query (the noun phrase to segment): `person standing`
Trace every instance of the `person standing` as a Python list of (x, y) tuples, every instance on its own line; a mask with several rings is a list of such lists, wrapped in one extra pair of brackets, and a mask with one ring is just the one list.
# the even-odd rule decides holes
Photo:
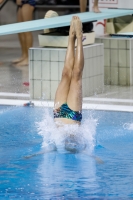
[[(0, 5), (1, 3), (5, 0), (0, 0)], [(0, 66), (2, 64), (0, 61)]]
[[(79, 0), (80, 6), (80, 12), (86, 12), (87, 2), (87, 0)], [(100, 13), (100, 11), (98, 5), (98, 0), (94, 0), (93, 11), (96, 13)]]
[[(29, 48), (31, 48), (33, 44), (33, 42), (32, 33), (30, 32), (23, 32), (25, 33), (20, 33), (18, 34), (21, 47), (22, 53), (21, 57), (13, 61), (13, 63), (17, 66), (23, 66), (28, 65), (28, 57), (29, 59), (28, 52)], [(36, 4), (35, 0), (16, 0), (16, 3), (18, 7), (17, 14), (17, 21), (20, 22), (24, 22), (32, 20), (33, 16), (33, 12)]]

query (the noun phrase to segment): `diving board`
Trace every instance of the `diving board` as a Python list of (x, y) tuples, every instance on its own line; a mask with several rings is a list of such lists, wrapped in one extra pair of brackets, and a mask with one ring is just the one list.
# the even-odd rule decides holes
[(119, 35), (123, 35), (124, 37), (124, 35), (129, 36), (133, 36), (133, 32), (127, 32), (125, 33), (119, 33)]
[(93, 22), (98, 20), (107, 19), (133, 14), (133, 10), (114, 9), (104, 9), (100, 11), (102, 12), (100, 13), (96, 13), (90, 12), (80, 13), (68, 15), (51, 18), (36, 20), (25, 22), (17, 23), (6, 25), (4, 25), (0, 26), (0, 35), (5, 35), (19, 33), (24, 32), (41, 30), (51, 28), (55, 28), (60, 27), (69, 26), (73, 15), (78, 15), (80, 18), (82, 22)]

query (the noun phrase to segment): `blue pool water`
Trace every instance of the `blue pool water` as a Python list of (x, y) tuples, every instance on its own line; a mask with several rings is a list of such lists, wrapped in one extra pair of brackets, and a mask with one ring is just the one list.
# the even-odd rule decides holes
[[(64, 130), (59, 131), (55, 128), (52, 117), (52, 109), (39, 108), (33, 107), (10, 107), (0, 106), (0, 199), (4, 200), (9, 199), (22, 199), (27, 200), (32, 199), (45, 200), (49, 199), (53, 200), (60, 199), (127, 199), (133, 199), (133, 113), (121, 112), (93, 111), (83, 111), (83, 123), (80, 129), (78, 127), (74, 128), (82, 144), (85, 141), (87, 145), (87, 149), (78, 153), (71, 153), (65, 150), (63, 140), (67, 136), (63, 133), (71, 131), (68, 127)], [(46, 146), (51, 140), (56, 143), (57, 151), (45, 152)], [(49, 146), (47, 146), (48, 151)]]

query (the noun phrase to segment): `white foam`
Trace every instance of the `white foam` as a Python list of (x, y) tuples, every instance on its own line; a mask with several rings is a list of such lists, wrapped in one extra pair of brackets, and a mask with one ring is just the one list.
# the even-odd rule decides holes
[(124, 129), (129, 130), (133, 130), (133, 123), (125, 123), (123, 126)]
[(96, 132), (97, 120), (92, 117), (91, 112), (90, 113), (88, 117), (84, 120), (80, 126), (78, 124), (72, 125), (65, 125), (58, 128), (57, 127), (54, 121), (49, 112), (49, 110), (50, 109), (46, 108), (44, 110), (44, 117), (42, 121), (38, 123), (37, 122), (38, 134), (40, 134), (43, 138), (42, 149), (45, 148), (45, 149), (50, 147), (51, 150), (51, 144), (56, 145), (58, 151), (60, 151), (64, 150), (65, 143), (65, 139), (69, 137), (71, 135), (75, 135), (77, 140), (80, 145), (86, 145), (86, 151), (91, 154), (94, 148), (95, 144), (95, 136)]

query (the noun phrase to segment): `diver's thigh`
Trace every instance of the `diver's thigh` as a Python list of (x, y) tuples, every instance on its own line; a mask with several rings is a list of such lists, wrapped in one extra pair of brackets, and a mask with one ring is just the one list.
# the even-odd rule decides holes
[(72, 79), (69, 92), (68, 94), (67, 103), (70, 108), (71, 109), (75, 111), (81, 111), (82, 109), (82, 82), (81, 78), (79, 81), (76, 81)]

